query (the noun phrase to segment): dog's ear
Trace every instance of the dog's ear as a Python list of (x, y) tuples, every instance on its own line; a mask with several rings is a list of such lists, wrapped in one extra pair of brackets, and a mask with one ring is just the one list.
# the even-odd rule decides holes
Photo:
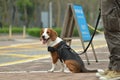
[(50, 30), (50, 36), (52, 41), (56, 40), (56, 39), (58, 35), (56, 31), (51, 29)]
[(41, 36), (44, 30), (42, 28), (40, 31), (40, 36)]
[(42, 36), (43, 30), (42, 28), (40, 31), (40, 42), (42, 40)]

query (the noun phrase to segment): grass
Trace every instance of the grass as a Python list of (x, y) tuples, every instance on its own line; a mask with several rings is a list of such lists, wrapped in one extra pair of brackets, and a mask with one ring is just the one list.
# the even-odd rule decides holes
[[(27, 34), (35, 37), (39, 37), (40, 36), (40, 32), (41, 28), (36, 28), (38, 27), (34, 28), (36, 27), (32, 28), (27, 28), (26, 31)], [(12, 27), (12, 33), (15, 34), (13, 33), (17, 34), (15, 33), (19, 34), (23, 33), (23, 27)], [(5, 27), (6, 28), (2, 28), (2, 30), (0, 27), (0, 33), (4, 34), (5, 33), (9, 33), (9, 29)], [(58, 36), (60, 36), (62, 29), (60, 28), (54, 28), (54, 29), (58, 34)], [(77, 28), (75, 28), (73, 34), (74, 37), (78, 37), (79, 36)], [(93, 30), (89, 29), (89, 30), (92, 35), (93, 31)]]

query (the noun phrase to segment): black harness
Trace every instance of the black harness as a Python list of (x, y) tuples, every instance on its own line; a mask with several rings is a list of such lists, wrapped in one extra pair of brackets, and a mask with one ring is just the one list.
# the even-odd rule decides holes
[(78, 54), (69, 46), (63, 41), (62, 41), (58, 44), (57, 48), (52, 47), (48, 47), (48, 51), (51, 52), (55, 52), (56, 51), (58, 53), (60, 61), (62, 62), (66, 60), (75, 60), (80, 63), (84, 65), (82, 60)]
[[(52, 52), (57, 52), (59, 56), (60, 61), (62, 62), (62, 60), (65, 60), (65, 55), (61, 54), (63, 53), (63, 50), (70, 50), (71, 48), (63, 41), (61, 41), (57, 46), (57, 48), (52, 47), (48, 46), (48, 51), (54, 53)], [(64, 53), (66, 53), (65, 51)]]

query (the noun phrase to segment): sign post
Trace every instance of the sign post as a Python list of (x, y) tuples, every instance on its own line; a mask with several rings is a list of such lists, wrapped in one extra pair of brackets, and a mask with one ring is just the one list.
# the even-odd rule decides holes
[(74, 7), (72, 9), (74, 10), (73, 13), (76, 20), (76, 21), (78, 28), (79, 32), (82, 32), (80, 33), (82, 36), (83, 41), (89, 41), (91, 38), (90, 34), (86, 20), (84, 14), (82, 7), (77, 5), (73, 5), (72, 7)]
[[(68, 4), (67, 11), (65, 15), (65, 17), (63, 25), (63, 29), (61, 34), (61, 38), (63, 38), (63, 40), (68, 41), (69, 41), (69, 46), (71, 44), (72, 38), (71, 39), (75, 25), (77, 26), (78, 31), (80, 39), (82, 44), (83, 50), (85, 50), (85, 47), (84, 42), (90, 41), (91, 39), (91, 37), (88, 27), (85, 16), (83, 10), (82, 6), (78, 5)], [(92, 46), (93, 53), (95, 57), (97, 63), (97, 58), (95, 52), (93, 44), (91, 42), (91, 48)], [(88, 53), (85, 53), (86, 59), (88, 63), (89, 64), (90, 64), (89, 61), (87, 54)]]

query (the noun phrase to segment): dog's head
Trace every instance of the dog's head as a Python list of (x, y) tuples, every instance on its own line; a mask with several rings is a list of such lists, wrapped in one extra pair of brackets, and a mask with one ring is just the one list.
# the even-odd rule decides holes
[(41, 30), (40, 35), (41, 35), (40, 40), (44, 42), (42, 43), (45, 44), (50, 40), (54, 41), (55, 39), (56, 41), (57, 36), (57, 32), (52, 29), (48, 28), (45, 28)]

